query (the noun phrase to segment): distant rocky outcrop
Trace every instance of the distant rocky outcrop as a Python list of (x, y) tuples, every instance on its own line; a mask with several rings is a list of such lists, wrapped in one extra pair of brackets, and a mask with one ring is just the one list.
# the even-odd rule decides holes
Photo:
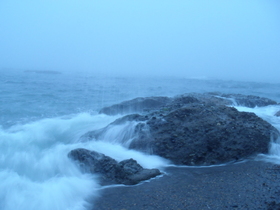
[(196, 102), (205, 103), (213, 103), (213, 105), (236, 105), (248, 107), (252, 108), (255, 107), (261, 107), (269, 105), (275, 105), (278, 103), (270, 99), (257, 96), (249, 95), (233, 94), (211, 93), (202, 94), (194, 93), (189, 93), (191, 94), (186, 94), (171, 98), (172, 97), (150, 97), (142, 98), (144, 97), (137, 98), (119, 103), (114, 105), (102, 108), (99, 113), (101, 114), (114, 115), (121, 114), (121, 115), (133, 113), (139, 113), (155, 111), (166, 107), (170, 108), (170, 107), (174, 108), (184, 106), (184, 105)]
[(101, 114), (114, 115), (121, 114), (125, 114), (145, 111), (149, 110), (159, 108), (165, 105), (171, 101), (171, 99), (167, 97), (148, 97), (144, 98), (140, 97), (141, 98), (136, 98), (132, 100), (127, 101), (107, 107), (102, 108), (99, 113)]
[(236, 94), (228, 94), (211, 93), (207, 94), (188, 94), (172, 98), (160, 97), (139, 98), (116, 105), (102, 109), (101, 113), (113, 114), (136, 113), (127, 115), (117, 120), (103, 129), (92, 131), (84, 135), (82, 139), (98, 139), (112, 127), (116, 125), (120, 125), (127, 122), (136, 123), (133, 134), (134, 138), (128, 146), (129, 148), (148, 152), (168, 159), (172, 161), (176, 164), (189, 165), (206, 165), (217, 164), (240, 160), (253, 156), (259, 153), (267, 153), (270, 141), (274, 141), (278, 136), (279, 132), (267, 122), (258, 117), (254, 113), (240, 112), (236, 109), (229, 106), (234, 104), (251, 107), (273, 105), (278, 103), (269, 99), (256, 96), (247, 96)]
[(258, 107), (262, 107), (270, 105), (274, 105), (279, 104), (275, 101), (267, 98), (251, 95), (233, 94), (220, 94), (221, 97), (229, 98), (233, 100), (233, 105), (236, 105), (243, 106), (251, 108)]
[(142, 181), (155, 177), (162, 173), (157, 169), (145, 169), (141, 166), (135, 160), (131, 159), (124, 160), (120, 162), (118, 162), (114, 159), (103, 154), (85, 149), (79, 148), (80, 149), (75, 149), (71, 151), (68, 155), (71, 159), (75, 160), (84, 172), (92, 173), (100, 175), (101, 183), (102, 185), (115, 184), (135, 185)]

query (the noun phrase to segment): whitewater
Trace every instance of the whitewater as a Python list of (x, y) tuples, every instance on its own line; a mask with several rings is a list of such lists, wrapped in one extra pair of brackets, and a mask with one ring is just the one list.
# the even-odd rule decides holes
[[(0, 81), (0, 197), (0, 210), (47, 210), (51, 209), (58, 210), (84, 210), (94, 208), (94, 199), (98, 197), (100, 187), (97, 175), (82, 173), (74, 162), (69, 159), (67, 155), (71, 150), (78, 148), (85, 148), (103, 153), (119, 161), (130, 158), (134, 159), (145, 168), (163, 168), (171, 163), (160, 157), (146, 154), (136, 151), (127, 149), (126, 142), (120, 142), (125, 131), (129, 133), (132, 125), (116, 126), (100, 141), (83, 141), (80, 137), (87, 132), (105, 127), (121, 116), (109, 116), (102, 114), (98, 114), (98, 110), (106, 106), (136, 97), (155, 96), (174, 96), (180, 94), (194, 92), (200, 93), (207, 92), (213, 92), (236, 93), (266, 97), (280, 102), (279, 84), (214, 80), (207, 79), (169, 78), (160, 77), (156, 78), (107, 77), (86, 73), (82, 74), (74, 73), (61, 73), (11, 70), (1, 72)], [(250, 108), (241, 107), (236, 104), (236, 108), (240, 111), (254, 112), (280, 130), (280, 119), (273, 115), (280, 110), (280, 105)], [(280, 164), (280, 148), (278, 143), (274, 143), (271, 147), (269, 155), (259, 155), (260, 158)]]

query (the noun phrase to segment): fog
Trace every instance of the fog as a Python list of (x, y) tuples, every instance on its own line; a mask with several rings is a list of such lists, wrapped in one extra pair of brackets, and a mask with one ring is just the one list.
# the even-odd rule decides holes
[(5, 72), (10, 69), (33, 70), (48, 70), (66, 72), (89, 72), (97, 75), (101, 74), (139, 76), (175, 76), (187, 78), (222, 79), (273, 82), (278, 82), (280, 75), (280, 2), (276, 0), (178, 0), (121, 0), (117, 1), (103, 0), (85, 0), (81, 1), (73, 0), (0, 0), (0, 69)]

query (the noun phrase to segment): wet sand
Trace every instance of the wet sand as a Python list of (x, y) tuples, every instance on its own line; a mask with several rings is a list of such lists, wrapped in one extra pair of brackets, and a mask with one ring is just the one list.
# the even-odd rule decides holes
[(213, 209), (217, 210), (232, 209), (264, 209), (275, 210), (280, 208), (277, 204), (280, 200), (280, 167), (272, 164), (259, 161), (249, 161), (241, 163), (215, 167), (199, 168), (171, 167), (164, 169), (165, 173), (163, 176), (141, 184), (137, 186), (124, 186), (101, 189), (100, 192), (101, 196), (95, 201), (95, 205), (93, 209), (98, 210), (150, 210), (159, 209), (163, 210), (167, 209), (174, 210), (204, 210)]

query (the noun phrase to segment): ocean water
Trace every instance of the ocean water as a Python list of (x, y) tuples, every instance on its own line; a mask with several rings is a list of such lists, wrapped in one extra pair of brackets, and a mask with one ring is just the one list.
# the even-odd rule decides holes
[[(173, 96), (184, 93), (195, 92), (201, 93), (217, 91), (227, 93), (236, 93), (263, 96), (280, 102), (280, 84), (210, 80), (205, 80), (182, 78), (159, 78), (106, 77), (89, 73), (64, 73), (9, 70), (1, 70), (0, 79), (0, 210), (84, 210), (93, 208), (94, 200), (99, 194), (100, 187), (97, 176), (81, 173), (77, 167), (67, 156), (68, 152), (76, 148), (84, 148), (99, 151), (120, 161), (129, 158), (134, 158), (145, 168), (163, 168), (170, 163), (162, 158), (127, 149), (126, 142), (120, 142), (121, 136), (134, 125), (126, 125), (114, 128), (100, 141), (80, 141), (80, 136), (89, 131), (104, 127), (121, 116), (110, 116), (98, 114), (98, 110), (102, 107), (137, 97), (150, 96)], [(279, 105), (272, 106), (251, 108), (241, 107), (235, 107), (242, 111), (254, 112), (280, 130), (280, 118), (273, 116), (280, 109)], [(270, 154), (259, 156), (265, 160), (280, 163), (280, 150), (279, 143), (271, 144)]]

